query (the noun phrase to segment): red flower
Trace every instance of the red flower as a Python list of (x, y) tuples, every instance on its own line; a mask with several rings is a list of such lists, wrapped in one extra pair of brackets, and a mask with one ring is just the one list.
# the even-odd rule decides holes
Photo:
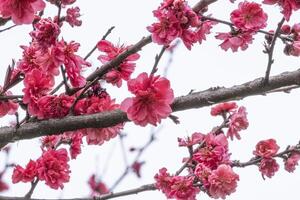
[(88, 183), (91, 189), (92, 189), (92, 193), (91, 196), (101, 195), (109, 193), (109, 189), (107, 187), (104, 183), (105, 182), (99, 181), (96, 180), (96, 176), (93, 174), (89, 179)]
[(190, 176), (175, 176), (173, 177), (172, 178), (172, 183), (169, 194), (166, 196), (179, 200), (196, 200), (196, 196), (200, 191), (201, 190), (197, 187), (194, 187), (193, 185), (194, 177)]
[[(129, 56), (120, 63), (119, 66), (113, 69), (106, 73), (105, 78), (107, 82), (117, 86), (117, 87), (121, 87), (122, 83), (122, 79), (126, 81), (129, 80), (130, 77), (134, 70), (136, 65), (133, 61), (134, 61), (138, 60), (140, 56), (139, 55), (138, 53), (134, 53)], [(112, 60), (125, 51), (130, 47), (122, 46), (124, 45), (118, 46), (114, 46), (111, 42), (104, 40), (102, 40), (97, 43), (98, 50), (103, 52), (107, 55), (101, 55), (97, 58), (104, 64)]]
[(230, 33), (219, 33), (216, 37), (217, 39), (224, 40), (224, 42), (220, 44), (221, 48), (226, 51), (230, 48), (233, 51), (231, 52), (235, 52), (239, 49), (237, 48), (241, 48), (241, 50), (245, 50), (248, 48), (248, 44), (251, 44), (253, 39), (253, 38), (252, 34), (248, 32), (244, 32), (238, 33), (228, 32)]
[(225, 103), (221, 103), (211, 108), (211, 115), (214, 116), (225, 114), (228, 112), (230, 112), (236, 109), (237, 107), (236, 103), (234, 102), (223, 102)]
[(74, 53), (78, 51), (80, 44), (73, 41), (69, 42), (71, 43), (65, 43), (62, 39), (58, 44), (63, 51), (64, 53), (64, 63), (66, 70), (67, 75), (69, 78), (72, 85), (72, 86), (77, 87), (82, 87), (84, 86), (86, 82), (85, 78), (81, 75), (82, 69), (86, 66), (90, 66), (90, 63), (86, 62), (84, 59)]
[(262, 9), (260, 4), (253, 2), (248, 2), (247, 1), (239, 3), (238, 9), (234, 10), (231, 14), (231, 20), (234, 25), (238, 28), (242, 29), (244, 31), (257, 31), (262, 28), (266, 27), (267, 15)]
[(23, 90), (24, 94), (23, 101), (26, 104), (28, 104), (28, 110), (30, 114), (37, 114), (39, 109), (37, 106), (37, 100), (42, 96), (46, 95), (51, 89), (54, 85), (54, 80), (53, 76), (42, 73), (39, 69), (35, 69), (28, 73), (26, 75), (24, 81), (25, 88)]
[[(77, 115), (86, 114), (92, 114), (107, 111), (111, 111), (119, 108), (119, 105), (107, 95), (107, 96), (102, 97), (94, 96), (85, 99), (79, 100), (75, 107), (75, 112)], [(100, 145), (109, 140), (117, 136), (117, 135), (123, 127), (123, 124), (118, 124), (118, 125), (106, 128), (92, 128), (82, 129), (82, 133), (87, 136), (86, 137), (88, 144), (93, 144)]]
[(247, 128), (249, 124), (248, 122), (246, 108), (242, 106), (230, 116), (229, 121), (229, 129), (228, 127), (227, 137), (230, 137), (232, 141), (234, 136), (238, 139), (240, 139), (239, 131), (246, 129), (248, 129)]
[(23, 24), (30, 24), (34, 20), (34, 16), (37, 11), (42, 11), (45, 7), (46, 3), (42, 0), (1, 0), (0, 3), (0, 14), (1, 14), (3, 18), (7, 18), (11, 17), (13, 22), (18, 25)]
[(171, 198), (170, 191), (171, 193), (171, 186), (173, 182), (172, 176), (168, 173), (166, 168), (163, 168), (159, 170), (159, 173), (154, 176), (155, 180), (156, 181), (155, 186), (157, 189), (162, 191), (167, 197), (167, 198)]
[(141, 178), (141, 168), (144, 163), (145, 165), (145, 162), (139, 162), (137, 161), (133, 163), (131, 167), (133, 171), (137, 176), (139, 178)]
[(285, 166), (285, 170), (286, 170), (291, 173), (292, 172), (295, 170), (296, 164), (297, 166), (300, 159), (300, 153), (298, 152), (292, 152), (290, 156), (289, 156), (287, 160), (286, 159), (284, 164)]
[(259, 170), (262, 174), (264, 178), (264, 174), (265, 175), (270, 178), (273, 176), (274, 176), (275, 172), (277, 172), (279, 170), (279, 166), (275, 159), (271, 158), (263, 158), (260, 163), (259, 168)]
[(81, 16), (79, 12), (80, 12), (80, 8), (79, 7), (75, 7), (73, 8), (69, 8), (67, 9), (66, 22), (68, 22), (69, 23), (71, 27), (77, 26), (81, 26), (82, 22), (82, 21), (78, 19)]
[(63, 135), (63, 141), (65, 141), (70, 145), (69, 152), (70, 150), (71, 159), (76, 159), (76, 158), (81, 152), (81, 147), (83, 135), (81, 130), (79, 130), (75, 131), (65, 132)]
[(61, 136), (59, 135), (51, 135), (49, 136), (45, 136), (41, 138), (41, 144), (42, 142), (41, 146), (42, 148), (46, 148), (47, 150), (52, 149), (54, 149), (59, 141), (60, 141)]
[(38, 177), (40, 180), (44, 180), (48, 186), (54, 189), (63, 188), (63, 184), (67, 182), (69, 182), (70, 176), (69, 177), (70, 172), (68, 162), (69, 160), (66, 149), (60, 149), (58, 150), (50, 150), (43, 152), (42, 156), (37, 160), (37, 167)]
[(128, 118), (138, 125), (145, 126), (149, 123), (156, 126), (156, 124), (161, 122), (161, 119), (168, 117), (172, 110), (170, 106), (174, 98), (173, 91), (170, 87), (170, 82), (165, 78), (160, 77), (151, 75), (148, 77), (147, 73), (141, 73), (136, 79), (132, 79), (128, 81), (128, 90), (137, 96), (125, 99), (121, 105), (121, 109), (127, 113)]
[(197, 163), (196, 169), (195, 167), (194, 173), (201, 182), (206, 189), (208, 189), (210, 185), (209, 181), (208, 183), (208, 177), (211, 175), (212, 171), (212, 170), (204, 165), (205, 164), (200, 163), (198, 165)]
[(274, 156), (278, 151), (279, 150), (279, 146), (277, 145), (275, 140), (273, 139), (267, 139), (269, 140), (264, 140), (259, 142), (256, 146), (256, 150), (254, 151), (253, 152), (254, 155), (259, 156), (265, 158), (270, 158)]
[(38, 113), (36, 113), (36, 116), (40, 119), (58, 118), (62, 118), (68, 114), (75, 98), (76, 97), (71, 96), (67, 96), (67, 95), (62, 94), (58, 96), (49, 96), (51, 95), (44, 96), (39, 99), (37, 103), (37, 105), (39, 108)]
[(44, 18), (46, 19), (42, 19), (39, 21), (34, 25), (35, 29), (34, 31), (30, 32), (31, 37), (33, 38), (35, 42), (37, 42), (40, 46), (44, 47), (48, 47), (56, 43), (58, 37), (60, 33), (60, 27), (49, 18)]
[(19, 165), (17, 165), (14, 169), (12, 177), (12, 181), (14, 184), (20, 182), (20, 181), (24, 182), (24, 183), (33, 181), (37, 174), (36, 162), (32, 160), (30, 160), (28, 164), (27, 164), (25, 169), (23, 168)]
[(232, 168), (228, 165), (221, 164), (216, 170), (212, 171), (212, 174), (208, 177), (208, 181), (210, 184), (209, 190), (208, 190), (210, 195), (214, 198), (221, 198), (225, 199), (226, 196), (236, 191), (237, 183), (238, 179), (239, 181), (239, 176), (235, 173), (233, 172)]
[(225, 134), (220, 134), (216, 136), (213, 134), (207, 134), (205, 138), (205, 145), (201, 148), (195, 153), (193, 155), (193, 160), (199, 162), (197, 163), (201, 163), (212, 170), (217, 168), (220, 164), (225, 164), (229, 163), (229, 159), (230, 155), (228, 152), (228, 143), (227, 138), (223, 135)]

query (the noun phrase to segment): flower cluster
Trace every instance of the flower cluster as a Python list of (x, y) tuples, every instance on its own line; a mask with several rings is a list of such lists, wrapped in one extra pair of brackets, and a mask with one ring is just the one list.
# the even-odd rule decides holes
[(253, 2), (249, 2), (245, 1), (239, 3), (238, 8), (231, 13), (231, 17), (230, 19), (232, 23), (237, 29), (233, 29), (228, 33), (219, 33), (216, 38), (224, 41), (219, 45), (226, 51), (230, 48), (235, 53), (240, 47), (242, 51), (243, 50), (247, 49), (249, 44), (251, 44), (253, 39), (253, 35), (259, 30), (266, 27), (267, 18), (267, 14), (262, 9), (260, 4)]
[[(236, 190), (237, 184), (239, 177), (232, 169), (230, 159), (229, 161), (230, 154), (228, 150), (228, 142), (226, 137), (222, 134), (215, 135), (213, 132), (206, 135), (199, 133), (194, 133), (191, 138), (187, 138), (186, 140), (179, 138), (179, 146), (184, 146), (188, 147), (189, 151), (193, 153), (191, 159), (184, 159), (188, 164), (188, 170), (189, 174), (185, 176), (174, 175), (170, 175), (165, 168), (160, 169), (159, 173), (155, 175), (156, 187), (164, 193), (168, 198), (172, 198), (180, 200), (183, 199), (196, 200), (196, 194), (200, 192), (200, 190), (204, 191), (214, 198), (224, 198), (232, 193)], [(193, 145), (199, 145), (194, 151), (193, 149)]]
[(211, 108), (211, 114), (212, 116), (216, 116), (220, 115), (221, 116), (225, 119), (224, 123), (224, 127), (228, 127), (227, 136), (228, 138), (229, 136), (232, 140), (235, 136), (238, 140), (239, 139), (241, 138), (239, 132), (242, 130), (246, 129), (249, 125), (248, 121), (247, 116), (246, 108), (242, 106), (240, 107), (237, 106), (236, 103), (232, 102), (224, 102), (226, 103), (221, 103)]
[(149, 123), (155, 126), (163, 119), (169, 116), (172, 111), (170, 105), (173, 101), (174, 97), (173, 91), (170, 87), (170, 82), (165, 78), (158, 76), (154, 76), (152, 73), (149, 77), (146, 73), (141, 73), (137, 78), (131, 79), (127, 82), (128, 86), (128, 90), (135, 95), (135, 97), (127, 98), (123, 101), (121, 105), (121, 109), (127, 113), (128, 118), (136, 124), (141, 126), (145, 126)]
[[(121, 87), (122, 83), (122, 80), (128, 81), (135, 68), (136, 64), (133, 62), (139, 59), (139, 57), (140, 57), (138, 53), (135, 53), (130, 55), (126, 58), (116, 67), (112, 69), (108, 72), (105, 75), (105, 79), (107, 82), (117, 86), (117, 87)], [(112, 60), (124, 52), (129, 48), (129, 46), (127, 47), (122, 45), (120, 46), (115, 46), (110, 42), (106, 40), (102, 40), (98, 42), (97, 46), (98, 50), (105, 53), (107, 55), (101, 55), (97, 58), (104, 64)]]
[(300, 23), (297, 23), (292, 26), (292, 27), (287, 24), (283, 25), (281, 28), (281, 34), (285, 35), (286, 36), (291, 40), (289, 41), (285, 41), (285, 45), (286, 45), (284, 49), (284, 53), (287, 55), (298, 56), (296, 57), (300, 56)]
[(51, 150), (44, 151), (41, 157), (36, 160), (37, 161), (30, 160), (28, 164), (26, 165), (25, 169), (18, 165), (14, 168), (12, 179), (13, 183), (24, 182), (32, 182), (36, 178), (41, 181), (45, 181), (46, 185), (54, 189), (62, 188), (64, 187), (63, 183), (69, 182), (70, 176), (69, 177), (70, 172), (68, 163), (69, 159), (67, 153), (65, 149), (54, 150), (50, 149)]
[(214, 23), (209, 21), (201, 22), (200, 17), (190, 8), (185, 0), (165, 0), (159, 7), (158, 9), (153, 11), (154, 16), (160, 21), (147, 27), (148, 31), (152, 32), (152, 40), (157, 43), (163, 45), (168, 45), (177, 38), (181, 38), (187, 48), (190, 50), (193, 44), (197, 42), (202, 42), (202, 40), (205, 40), (205, 35), (209, 33), (211, 28)]

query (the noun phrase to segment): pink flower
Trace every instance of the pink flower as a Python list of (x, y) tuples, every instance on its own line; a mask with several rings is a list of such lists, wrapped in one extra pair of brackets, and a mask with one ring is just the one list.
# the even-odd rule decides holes
[(149, 123), (156, 126), (156, 124), (161, 122), (161, 119), (168, 117), (172, 110), (170, 105), (173, 101), (174, 97), (173, 91), (170, 87), (170, 82), (165, 78), (151, 75), (148, 77), (147, 73), (141, 73), (136, 79), (132, 79), (128, 81), (128, 90), (137, 96), (125, 99), (120, 106), (122, 110), (127, 113), (128, 118), (138, 125), (145, 126)]
[(24, 81), (25, 88), (23, 90), (24, 94), (23, 101), (26, 104), (28, 104), (28, 110), (30, 114), (37, 114), (39, 109), (37, 106), (37, 100), (48, 93), (54, 85), (54, 81), (53, 76), (42, 73), (39, 69), (35, 69), (28, 73), (26, 75)]
[(279, 146), (277, 145), (275, 140), (273, 139), (267, 139), (269, 140), (264, 140), (259, 142), (256, 146), (256, 150), (254, 151), (253, 152), (254, 155), (259, 156), (265, 158), (270, 158), (274, 156), (278, 151), (279, 150)]
[(37, 42), (41, 47), (45, 48), (50, 47), (50, 46), (55, 44), (60, 33), (60, 27), (49, 18), (45, 18), (40, 20), (33, 26), (35, 27), (34, 31), (30, 32), (30, 35), (36, 43)]
[(208, 177), (208, 181), (210, 184), (209, 190), (208, 191), (210, 195), (214, 198), (221, 198), (225, 199), (226, 196), (236, 191), (237, 183), (238, 180), (239, 182), (239, 176), (235, 173), (234, 173), (232, 169), (229, 165), (221, 164), (216, 170), (212, 171), (212, 174)]
[(202, 22), (200, 26), (199, 27), (196, 32), (197, 36), (197, 39), (200, 44), (201, 44), (203, 40), (206, 40), (206, 35), (210, 34), (211, 33), (210, 30), (214, 27), (212, 26), (217, 24), (217, 22), (207, 20), (203, 22)]
[(73, 41), (69, 42), (71, 43), (66, 43), (62, 40), (59, 44), (60, 48), (62, 48), (64, 53), (65, 58), (64, 59), (64, 63), (66, 70), (67, 75), (69, 78), (72, 85), (72, 86), (77, 87), (82, 87), (84, 86), (86, 82), (85, 77), (81, 76), (81, 72), (85, 65), (86, 66), (90, 66), (90, 63), (86, 62), (84, 59), (74, 53), (78, 51), (80, 44)]
[(241, 29), (244, 31), (258, 31), (258, 30), (266, 27), (267, 15), (262, 9), (260, 4), (253, 2), (249, 2), (245, 1), (240, 3), (239, 4), (238, 9), (234, 10), (231, 14), (231, 21), (236, 27)]
[(201, 148), (195, 153), (193, 155), (193, 160), (199, 162), (197, 163), (201, 163), (212, 170), (217, 168), (220, 164), (228, 164), (230, 155), (228, 152), (228, 143), (227, 139), (224, 134), (215, 135), (210, 133), (210, 134), (206, 135), (205, 141), (205, 145)]
[(60, 141), (61, 137), (60, 135), (51, 135), (49, 136), (45, 136), (41, 138), (41, 144), (42, 142), (41, 146), (42, 148), (46, 148), (47, 150), (52, 149), (54, 149), (59, 141)]
[(154, 176), (155, 180), (156, 181), (155, 186), (157, 189), (162, 191), (167, 197), (167, 198), (171, 198), (170, 191), (171, 193), (171, 186), (173, 182), (172, 176), (168, 173), (166, 168), (162, 168), (158, 171), (160, 172)]
[(299, 9), (300, 7), (300, 2), (297, 0), (264, 0), (263, 3), (272, 5), (277, 4), (282, 8), (282, 10), (281, 12), (284, 16), (287, 21), (289, 21), (290, 17), (292, 13), (292, 11), (295, 11)]
[(200, 191), (201, 190), (197, 187), (194, 187), (193, 185), (194, 177), (190, 176), (191, 177), (185, 176), (176, 176), (172, 177), (172, 183), (169, 194), (166, 196), (169, 196), (177, 200), (196, 200), (196, 196)]
[(154, 16), (158, 19), (159, 22), (153, 24), (147, 27), (148, 31), (152, 33), (152, 40), (157, 43), (163, 45), (169, 45), (172, 41), (178, 37), (181, 38), (187, 48), (190, 49), (193, 44), (202, 38), (198, 38), (200, 34), (198, 35), (196, 30), (193, 29), (199, 26), (200, 22), (199, 18), (195, 12), (188, 6), (186, 0), (165, 0), (158, 9), (153, 11)]
[(248, 48), (248, 44), (251, 44), (253, 39), (252, 34), (248, 32), (244, 32), (238, 33), (228, 32), (230, 33), (219, 33), (216, 37), (217, 39), (224, 40), (224, 42), (220, 44), (221, 48), (226, 51), (230, 48), (233, 51), (231, 52), (235, 52), (239, 49), (237, 48), (241, 48), (241, 50), (245, 50)]
[(0, 13), (3, 18), (7, 18), (11, 17), (13, 22), (18, 25), (23, 24), (30, 24), (34, 20), (34, 16), (37, 11), (42, 11), (45, 7), (46, 3), (42, 0), (1, 0), (0, 3)]
[(68, 96), (66, 95), (62, 94), (58, 96), (53, 96), (49, 95), (41, 97), (37, 102), (37, 107), (38, 105), (39, 109), (38, 113), (36, 113), (36, 116), (40, 119), (59, 118), (62, 118), (66, 116), (69, 112), (72, 105), (75, 99), (76, 98), (72, 96)]
[(33, 180), (36, 176), (37, 175), (36, 162), (32, 160), (30, 160), (28, 164), (27, 164), (25, 169), (23, 168), (19, 165), (15, 166), (12, 177), (12, 181), (14, 184), (20, 182), (20, 181), (25, 183), (33, 181)]
[(80, 9), (79, 7), (75, 7), (73, 8), (69, 8), (67, 9), (66, 22), (68, 22), (69, 23), (71, 27), (77, 26), (81, 26), (82, 22), (82, 21), (78, 19), (81, 15), (80, 14)]
[(211, 175), (212, 171), (212, 170), (204, 165), (205, 164), (200, 163), (198, 165), (197, 163), (196, 169), (195, 167), (194, 173), (201, 182), (206, 189), (208, 189), (210, 185), (209, 181), (208, 183), (208, 177)]
[(214, 116), (225, 114), (228, 112), (230, 112), (236, 109), (237, 107), (236, 103), (234, 102), (225, 102), (223, 103), (217, 104), (217, 105), (211, 108), (211, 115)]
[(50, 150), (43, 152), (42, 156), (37, 160), (37, 166), (38, 178), (45, 181), (47, 185), (53, 189), (64, 188), (63, 184), (67, 182), (69, 182), (70, 176), (70, 172), (68, 162), (69, 160), (66, 149), (60, 149), (58, 150)]
[[(0, 117), (2, 117), (8, 114), (12, 115), (13, 113), (14, 115), (17, 110), (19, 105), (16, 101), (12, 100), (0, 100)], [(11, 95), (12, 93), (8, 91), (9, 92), (6, 92), (2, 95)], [(0, 85), (0, 95), (2, 92), (2, 88)]]
[(263, 158), (260, 163), (259, 168), (259, 170), (262, 174), (264, 179), (264, 176), (266, 176), (270, 178), (275, 175), (275, 171), (276, 173), (279, 169), (279, 166), (275, 159), (271, 158)]
[(77, 157), (81, 152), (81, 147), (83, 135), (81, 130), (76, 130), (78, 131), (73, 131), (65, 132), (62, 137), (62, 141), (69, 144), (70, 145), (69, 152), (70, 150), (71, 159), (76, 159)]
[(291, 173), (292, 172), (295, 170), (296, 164), (297, 166), (300, 159), (300, 153), (298, 152), (292, 152), (290, 156), (289, 156), (287, 160), (286, 159), (284, 164), (285, 166), (285, 170), (286, 170)]
[(192, 134), (192, 137), (189, 137), (185, 140), (181, 138), (178, 138), (179, 147), (180, 146), (192, 146), (196, 144), (199, 144), (204, 140), (205, 136), (204, 134), (195, 132), (195, 133)]
[[(75, 107), (75, 112), (77, 115), (84, 114), (92, 114), (106, 111), (110, 111), (115, 110), (119, 108), (119, 105), (107, 95), (108, 96), (102, 97), (94, 96), (85, 99), (79, 100)], [(114, 126), (105, 128), (91, 128), (83, 129), (82, 131), (86, 137), (87, 143), (90, 144), (100, 145), (109, 140), (117, 136), (117, 135), (123, 127), (123, 124), (119, 124)]]
[(93, 174), (89, 179), (88, 183), (92, 191), (91, 197), (92, 196), (94, 196), (101, 195), (109, 193), (109, 189), (107, 187), (104, 182), (96, 180), (96, 176)]
[(25, 74), (32, 71), (34, 69), (41, 69), (40, 65), (36, 62), (37, 56), (36, 54), (38, 50), (39, 50), (37, 45), (34, 45), (34, 43), (30, 43), (32, 44), (29, 47), (25, 46), (21, 46), (21, 47), (23, 50), (23, 55), (21, 60), (17, 63), (18, 69)]
[[(136, 53), (133, 54), (129, 56), (120, 63), (119, 66), (107, 72), (105, 76), (105, 79), (107, 82), (117, 86), (117, 87), (121, 87), (122, 83), (122, 80), (128, 81), (130, 77), (134, 70), (136, 65), (134, 62), (135, 61), (139, 59), (140, 55)], [(129, 46), (127, 47), (122, 45), (120, 46), (114, 46), (111, 42), (104, 40), (102, 40), (98, 42), (97, 46), (99, 50), (103, 52), (107, 55), (101, 55), (97, 58), (104, 64), (108, 62), (109, 62), (125, 51), (129, 48)]]
[(246, 108), (242, 106), (230, 116), (229, 121), (229, 126), (227, 134), (227, 137), (230, 137), (232, 141), (234, 136), (238, 139), (240, 139), (239, 131), (247, 129), (247, 128), (249, 124), (248, 122)]

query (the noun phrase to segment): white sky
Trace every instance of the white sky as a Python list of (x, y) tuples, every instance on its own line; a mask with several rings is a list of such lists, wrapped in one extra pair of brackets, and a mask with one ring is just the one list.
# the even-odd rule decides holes
[[(262, 53), (263, 35), (257, 35), (247, 51), (235, 53), (222, 51), (218, 45), (221, 41), (214, 39), (214, 33), (220, 31), (229, 31), (228, 27), (221, 24), (214, 28), (212, 33), (202, 45), (196, 44), (190, 52), (182, 45), (176, 50), (174, 59), (169, 71), (168, 77), (175, 92), (175, 96), (185, 95), (192, 89), (198, 91), (214, 86), (230, 86), (242, 83), (264, 75), (267, 63), (267, 55)], [(72, 29), (65, 25), (61, 35), (66, 41), (75, 40), (81, 44), (80, 53), (83, 57), (96, 43), (110, 26), (117, 26), (107, 40), (118, 43), (134, 44), (144, 36), (149, 35), (145, 27), (153, 23), (152, 10), (156, 9), (161, 1), (157, 0), (147, 1), (138, 0), (120, 1), (116, 0), (104, 1), (89, 1), (77, 0), (77, 4), (81, 9), (83, 25), (81, 27)], [(246, 106), (250, 125), (248, 129), (241, 133), (242, 140), (230, 142), (230, 147), (232, 154), (232, 159), (239, 159), (245, 162), (252, 157), (252, 152), (259, 140), (272, 138), (276, 139), (282, 150), (288, 145), (296, 144), (300, 138), (298, 122), (300, 110), (299, 102), (300, 90), (296, 90), (289, 94), (274, 94), (263, 96), (249, 97), (237, 104)], [(174, 113), (180, 118), (181, 124), (175, 125), (169, 120), (164, 120), (164, 128), (159, 134), (158, 140), (143, 154), (142, 158), (146, 163), (142, 170), (142, 179), (138, 179), (133, 175), (129, 175), (119, 186), (116, 191), (138, 187), (143, 184), (152, 183), (154, 174), (162, 167), (167, 167), (170, 172), (175, 172), (181, 165), (180, 160), (188, 154), (185, 149), (177, 148), (177, 137), (184, 137), (196, 131), (205, 133), (220, 123), (219, 119), (213, 118), (209, 115), (210, 107)], [(83, 152), (76, 161), (71, 161), (72, 174), (70, 183), (66, 184), (64, 191), (51, 190), (42, 183), (38, 185), (33, 196), (42, 198), (73, 197), (83, 197), (89, 194), (89, 189), (86, 183), (89, 176), (97, 170), (99, 174), (103, 171), (103, 166), (109, 155), (111, 158), (109, 167), (103, 179), (110, 186), (124, 170), (124, 164), (120, 149), (119, 139), (117, 138), (101, 146), (83, 146)], [(291, 175), (284, 170), (281, 160), (278, 160), (281, 165), (278, 173), (271, 179), (263, 180), (257, 168), (253, 166), (243, 169), (234, 169), (240, 176), (237, 191), (226, 199), (233, 200), (237, 199), (250, 200), (257, 198), (264, 199), (295, 199), (299, 196), (300, 168)], [(2, 84), (6, 68), (13, 58), (17, 60), (21, 57), (22, 51), (18, 45), (27, 45), (30, 39), (27, 33), (30, 31), (31, 26), (22, 26), (0, 34), (0, 83)], [(37, 140), (29, 140), (15, 143), (11, 156), (11, 160), (23, 166), (31, 159), (37, 159), (41, 154)], [(275, 62), (272, 68), (273, 75), (286, 71), (296, 70), (299, 65), (299, 58), (285, 56), (282, 52), (283, 46), (278, 39), (274, 54)], [(123, 130), (129, 135), (125, 142), (126, 147), (141, 146), (148, 140), (150, 127), (140, 128), (128, 123)], [(155, 44), (150, 44), (143, 49), (133, 77), (144, 71), (149, 72), (153, 66), (155, 54), (159, 52), (161, 47)], [(238, 4), (231, 5), (228, 0), (219, 1), (211, 6), (209, 11), (214, 17), (229, 20), (229, 14)], [(281, 18), (278, 7), (270, 6), (263, 6), (269, 17), (269, 24), (268, 29), (274, 29)], [(166, 199), (162, 193), (156, 191), (120, 198), (130, 200), (147, 199)], [(29, 190), (30, 184), (22, 184), (12, 185), (10, 190), (2, 195), (22, 196)], [(108, 91), (120, 102), (129, 94), (124, 87), (119, 90), (109, 87)], [(100, 52), (95, 52), (89, 60), (93, 65), (92, 70), (101, 65), (97, 58)], [(161, 73), (168, 59), (168, 55), (166, 53), (159, 65)], [(46, 15), (57, 11), (49, 5)], [(291, 18), (291, 26), (300, 15), (299, 13)], [(203, 193), (198, 196), (198, 199), (210, 199)], [(11, 117), (1, 119), (1, 124), (6, 124)], [(10, 182), (11, 170), (6, 176), (6, 180)], [(194, 5), (198, 0), (192, 0), (189, 5)], [(13, 93), (18, 94), (22, 85)], [(114, 148), (113, 154), (108, 153)]]

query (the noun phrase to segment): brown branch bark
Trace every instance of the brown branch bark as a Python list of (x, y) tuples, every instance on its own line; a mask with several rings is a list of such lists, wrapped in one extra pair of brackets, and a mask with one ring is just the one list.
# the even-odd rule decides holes
[[(283, 87), (300, 85), (300, 69), (292, 72), (287, 72), (274, 76), (270, 77), (268, 85), (262, 85), (263, 78), (259, 78), (246, 83), (228, 88), (223, 87), (213, 88), (204, 91), (198, 92), (175, 98), (175, 99), (172, 105), (173, 112), (175, 112), (190, 109), (199, 108), (215, 104), (221, 102), (233, 100), (240, 100), (246, 97), (254, 95), (264, 95), (273, 91), (278, 91), (278, 89)], [(4, 127), (0, 128), (0, 147), (10, 142), (38, 137), (48, 135), (59, 134), (66, 131), (70, 131), (85, 128), (98, 128), (109, 127), (124, 122), (128, 121), (127, 114), (120, 110), (115, 110), (115, 111), (99, 113), (90, 115), (74, 116), (70, 116), (60, 119), (52, 119), (27, 123), (21, 126), (17, 129), (14, 127)]]

